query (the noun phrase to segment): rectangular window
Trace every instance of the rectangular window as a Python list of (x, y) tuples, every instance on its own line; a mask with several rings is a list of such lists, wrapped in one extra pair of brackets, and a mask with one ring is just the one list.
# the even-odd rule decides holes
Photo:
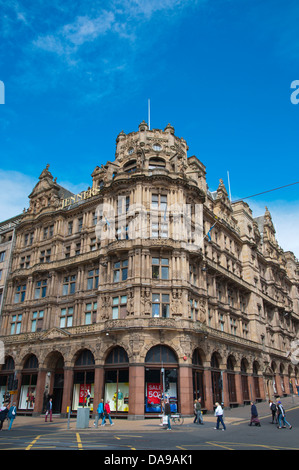
[(156, 293), (152, 294), (152, 316), (155, 317), (159, 317), (168, 318), (169, 316), (169, 294), (154, 294)]
[(72, 222), (68, 222), (68, 235), (71, 235), (73, 231), (73, 222), (71, 221)]
[(118, 282), (123, 281), (127, 279), (128, 271), (128, 260), (123, 260), (121, 261), (115, 262), (113, 266), (113, 282)]
[(167, 238), (168, 236), (167, 208), (167, 195), (152, 194), (151, 209), (152, 209), (151, 220), (151, 238)]
[(198, 304), (197, 300), (191, 299), (190, 298), (191, 314), (191, 319), (197, 321), (198, 319)]
[(1, 252), (0, 253), (0, 262), (4, 262), (5, 258), (5, 251)]
[(99, 269), (96, 269), (88, 271), (87, 286), (87, 290), (90, 290), (95, 289), (98, 287), (99, 275)]
[(70, 295), (75, 293), (76, 283), (76, 275), (74, 275), (70, 276), (64, 277), (63, 284), (63, 290), (62, 295)]
[(127, 314), (127, 296), (120, 296), (116, 297), (113, 297), (112, 302), (112, 318), (114, 319), (125, 318)]
[(40, 253), (40, 263), (49, 263), (51, 259), (51, 249), (46, 249), (48, 250), (42, 250)]
[(41, 280), (43, 281), (39, 281), (36, 283), (35, 294), (35, 299), (38, 299), (46, 297), (47, 287), (47, 280)]
[(169, 279), (169, 259), (165, 258), (152, 258), (152, 278), (155, 279), (160, 279), (165, 280)]
[(60, 320), (60, 328), (71, 327), (73, 324), (73, 307), (69, 307), (67, 308), (63, 308), (61, 309)]
[(14, 303), (17, 303), (24, 302), (25, 298), (26, 290), (26, 283), (25, 285), (19, 286), (16, 287), (16, 290), (14, 299)]
[(78, 232), (81, 232), (82, 231), (83, 223), (83, 218), (79, 218), (78, 221)]
[(44, 312), (43, 310), (39, 310), (41, 311), (37, 311), (33, 312), (32, 317), (31, 332), (41, 331), (43, 322)]
[(96, 323), (97, 306), (97, 302), (90, 302), (92, 303), (87, 303), (85, 307), (85, 323), (86, 325), (94, 323)]
[(10, 333), (13, 334), (20, 334), (21, 330), (21, 328), (22, 314), (17, 314), (19, 315), (14, 315), (12, 316), (11, 329)]

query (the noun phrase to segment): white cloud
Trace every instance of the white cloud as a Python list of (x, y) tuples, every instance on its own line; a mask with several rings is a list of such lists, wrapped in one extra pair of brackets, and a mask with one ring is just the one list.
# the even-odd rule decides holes
[(249, 205), (253, 212), (253, 216), (257, 217), (265, 214), (265, 206), (267, 206), (272, 218), (273, 225), (276, 231), (276, 238), (279, 245), (284, 251), (292, 251), (299, 260), (299, 239), (298, 235), (299, 231), (299, 201), (288, 201), (276, 200), (278, 201), (258, 202), (248, 202)]
[(29, 204), (28, 196), (37, 182), (34, 178), (16, 171), (8, 171), (0, 170), (0, 220), (3, 221), (22, 213), (24, 208), (28, 208)]

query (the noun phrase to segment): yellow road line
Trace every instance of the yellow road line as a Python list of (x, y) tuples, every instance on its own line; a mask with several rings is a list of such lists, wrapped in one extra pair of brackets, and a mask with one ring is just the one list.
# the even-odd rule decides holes
[(80, 434), (78, 433), (76, 433), (77, 442), (78, 448), (79, 450), (83, 450), (82, 442), (80, 436)]
[(41, 436), (40, 435), (38, 436), (29, 444), (25, 450), (30, 450), (31, 448)]
[(231, 448), (223, 445), (217, 444), (213, 442), (207, 442), (207, 444), (215, 446), (229, 450), (235, 450)]

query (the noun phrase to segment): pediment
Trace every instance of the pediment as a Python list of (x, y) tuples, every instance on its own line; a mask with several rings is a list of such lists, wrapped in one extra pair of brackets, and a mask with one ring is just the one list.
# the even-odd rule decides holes
[(69, 338), (69, 337), (71, 334), (62, 329), (55, 327), (54, 327), (44, 333), (40, 336), (40, 340), (42, 341), (52, 339)]

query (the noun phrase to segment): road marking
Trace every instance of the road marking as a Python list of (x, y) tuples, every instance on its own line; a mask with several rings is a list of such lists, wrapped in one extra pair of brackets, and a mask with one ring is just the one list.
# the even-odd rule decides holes
[(40, 435), (38, 436), (29, 444), (25, 450), (30, 450), (31, 448), (37, 441), (41, 436)]
[(77, 442), (78, 448), (79, 450), (83, 450), (82, 442), (80, 436), (80, 434), (78, 433), (76, 433)]
[(207, 444), (223, 448), (224, 449), (231, 450), (235, 450), (231, 448), (223, 445), (217, 444), (214, 442), (207, 442)]

